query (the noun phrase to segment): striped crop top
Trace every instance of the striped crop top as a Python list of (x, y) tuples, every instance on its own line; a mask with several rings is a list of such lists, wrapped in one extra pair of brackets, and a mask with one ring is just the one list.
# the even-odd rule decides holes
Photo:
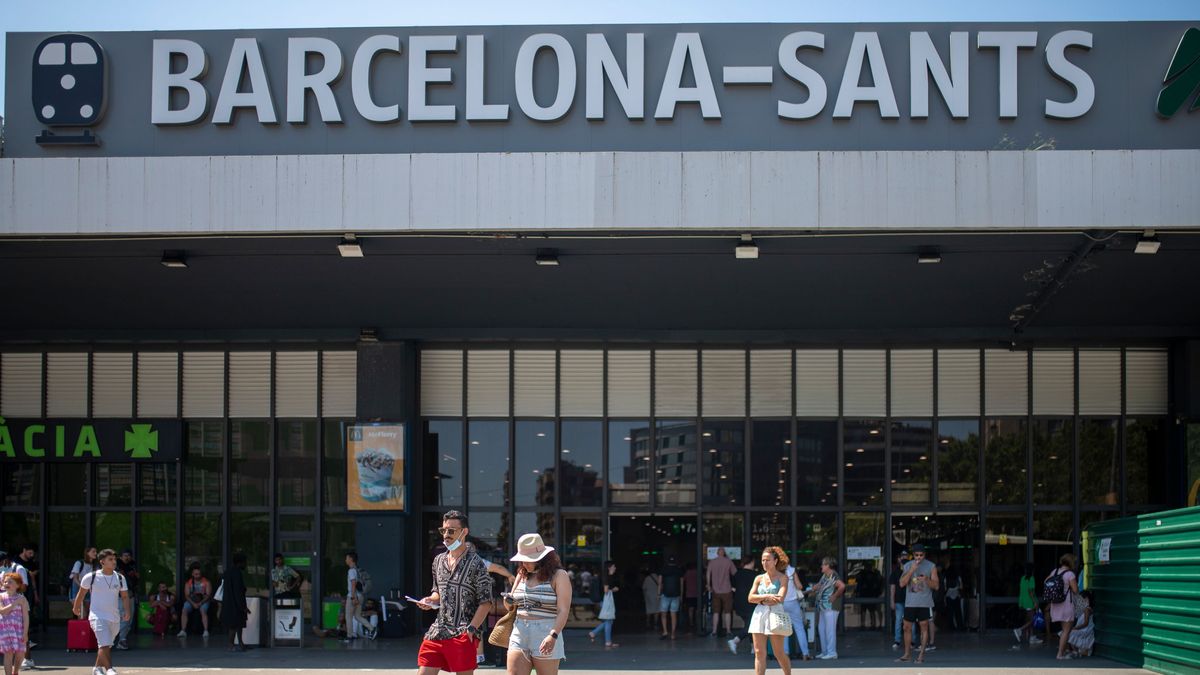
[(518, 616), (522, 618), (540, 620), (557, 618), (557, 598), (553, 585), (549, 581), (538, 583), (531, 587), (527, 587), (528, 576), (517, 583), (511, 592), (512, 601), (516, 604)]

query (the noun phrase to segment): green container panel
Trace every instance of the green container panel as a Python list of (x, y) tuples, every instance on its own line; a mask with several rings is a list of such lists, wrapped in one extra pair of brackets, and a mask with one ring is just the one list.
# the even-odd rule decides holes
[[(1200, 673), (1200, 506), (1095, 523), (1083, 535), (1084, 570), (1083, 585), (1096, 593), (1096, 653), (1117, 661), (1165, 673)], [(1109, 559), (1102, 563), (1098, 557), (1103, 539), (1109, 539)]]

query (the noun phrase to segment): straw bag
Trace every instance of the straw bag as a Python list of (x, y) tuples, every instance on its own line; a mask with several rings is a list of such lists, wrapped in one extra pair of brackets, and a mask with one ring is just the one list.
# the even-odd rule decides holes
[(505, 615), (498, 620), (492, 629), (488, 637), (488, 643), (497, 647), (508, 648), (516, 616), (517, 609), (515, 604)]
[(775, 606), (771, 606), (766, 618), (766, 634), (771, 635), (791, 636), (793, 632), (793, 628), (790, 616), (783, 610)]

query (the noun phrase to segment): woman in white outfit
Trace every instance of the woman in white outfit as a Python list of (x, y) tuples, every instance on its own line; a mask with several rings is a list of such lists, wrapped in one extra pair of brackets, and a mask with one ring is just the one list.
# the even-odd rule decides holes
[(769, 639), (774, 654), (781, 666), (785, 675), (791, 675), (791, 664), (788, 656), (787, 641), (790, 636), (768, 633), (768, 622), (773, 606), (782, 605), (787, 594), (790, 579), (786, 573), (788, 566), (788, 557), (780, 547), (767, 547), (762, 554), (761, 561), (765, 572), (757, 577), (752, 585), (747, 598), (750, 603), (758, 605), (751, 616), (748, 633), (752, 636), (755, 653), (755, 675), (765, 675), (767, 662), (767, 643)]
[(821, 564), (822, 579), (808, 591), (814, 595), (819, 618), (819, 632), (822, 650), (815, 658), (825, 660), (837, 659), (837, 622), (840, 611), (836, 607), (840, 606), (840, 600), (845, 590), (845, 585), (836, 572), (837, 560), (831, 557), (825, 557)]

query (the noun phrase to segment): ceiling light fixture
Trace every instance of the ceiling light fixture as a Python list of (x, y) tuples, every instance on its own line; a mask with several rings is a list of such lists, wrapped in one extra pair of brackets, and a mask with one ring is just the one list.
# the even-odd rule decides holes
[(741, 234), (741, 241), (735, 248), (735, 257), (738, 259), (757, 259), (759, 256), (759, 248), (754, 242), (752, 237), (749, 233)]
[(174, 268), (187, 268), (188, 266), (183, 251), (164, 251), (160, 263), (163, 267)]
[(917, 262), (920, 264), (936, 264), (941, 262), (941, 257), (939, 253), (935, 252), (925, 252), (923, 253), (919, 253)]
[(1136, 244), (1134, 253), (1138, 254), (1156, 254), (1160, 248), (1161, 244), (1153, 229), (1146, 229)]
[(560, 264), (558, 258), (556, 249), (538, 249), (535, 256), (535, 263), (540, 266), (557, 266)]
[(364, 255), (362, 247), (356, 238), (355, 234), (351, 233), (347, 233), (340, 242), (337, 247), (340, 256), (344, 258), (362, 258)]

